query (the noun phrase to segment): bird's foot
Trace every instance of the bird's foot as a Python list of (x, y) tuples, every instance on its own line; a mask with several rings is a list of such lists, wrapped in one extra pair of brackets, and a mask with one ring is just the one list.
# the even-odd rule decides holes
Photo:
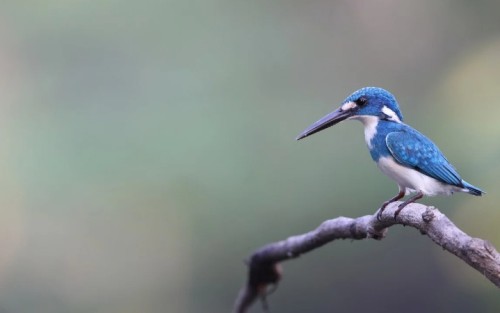
[(392, 201), (387, 201), (383, 203), (377, 214), (377, 220), (380, 222), (382, 218), (382, 214), (384, 210), (391, 202)]
[(418, 191), (416, 195), (409, 199), (398, 205), (398, 209), (395, 211), (394, 216), (394, 220), (396, 220), (398, 216), (402, 209), (406, 207), (407, 205), (416, 201), (417, 200), (422, 198), (423, 197), (423, 193), (422, 191)]
[(402, 198), (405, 194), (405, 188), (401, 188), (400, 186), (400, 190), (398, 194), (392, 198), (384, 202), (381, 207), (377, 215), (377, 220), (380, 221), (381, 221), (382, 214), (385, 208), (390, 204)]
[(382, 214), (387, 206), (395, 201), (396, 200), (392, 199), (384, 202), (378, 211), (377, 216), (377, 221), (381, 222), (382, 220)]
[(404, 207), (409, 203), (406, 202), (404, 202), (398, 205), (398, 209), (395, 211), (394, 216), (394, 220), (398, 219), (397, 218), (397, 217)]

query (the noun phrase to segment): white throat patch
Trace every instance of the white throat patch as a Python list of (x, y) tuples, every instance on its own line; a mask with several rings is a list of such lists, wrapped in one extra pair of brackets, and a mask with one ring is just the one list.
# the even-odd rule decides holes
[(394, 121), (398, 123), (401, 123), (401, 121), (395, 112), (386, 106), (384, 105), (382, 109), (382, 112), (389, 117), (389, 120)]
[(372, 148), (371, 143), (372, 138), (375, 136), (376, 132), (376, 128), (378, 124), (379, 118), (375, 116), (365, 115), (359, 115), (361, 116), (356, 116), (349, 118), (351, 119), (355, 119), (360, 121), (363, 123), (364, 129), (365, 141), (367, 145), (370, 149)]

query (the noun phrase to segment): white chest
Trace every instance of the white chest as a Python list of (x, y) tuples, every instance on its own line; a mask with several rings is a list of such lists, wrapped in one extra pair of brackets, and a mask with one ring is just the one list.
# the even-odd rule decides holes
[(396, 162), (390, 157), (381, 157), (377, 163), (378, 166), (382, 172), (397, 182), (400, 188), (410, 189), (410, 191), (422, 191), (426, 196), (443, 195), (450, 195), (454, 192), (459, 191), (465, 191), (461, 188), (446, 184), (439, 181), (416, 170), (403, 166)]

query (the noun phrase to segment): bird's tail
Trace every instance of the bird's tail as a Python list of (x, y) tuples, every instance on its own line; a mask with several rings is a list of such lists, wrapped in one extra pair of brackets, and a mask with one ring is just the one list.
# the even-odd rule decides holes
[(482, 196), (485, 192), (480, 189), (479, 188), (472, 185), (463, 180), (462, 179), (462, 183), (464, 187), (464, 188), (468, 190), (468, 193), (477, 196)]

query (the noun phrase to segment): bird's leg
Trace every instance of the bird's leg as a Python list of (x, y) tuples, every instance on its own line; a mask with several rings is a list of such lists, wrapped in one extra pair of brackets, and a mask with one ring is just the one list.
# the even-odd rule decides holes
[(408, 199), (399, 205), (394, 215), (394, 218), (395, 220), (403, 208), (409, 204), (414, 202), (419, 199), (420, 199), (425, 195), (421, 192), (423, 191), (418, 191), (414, 196)]
[(384, 202), (381, 207), (377, 215), (377, 220), (379, 221), (381, 220), (381, 216), (385, 208), (391, 203), (400, 199), (404, 197), (406, 191), (405, 188), (400, 188), (399, 192), (397, 195), (390, 199)]

